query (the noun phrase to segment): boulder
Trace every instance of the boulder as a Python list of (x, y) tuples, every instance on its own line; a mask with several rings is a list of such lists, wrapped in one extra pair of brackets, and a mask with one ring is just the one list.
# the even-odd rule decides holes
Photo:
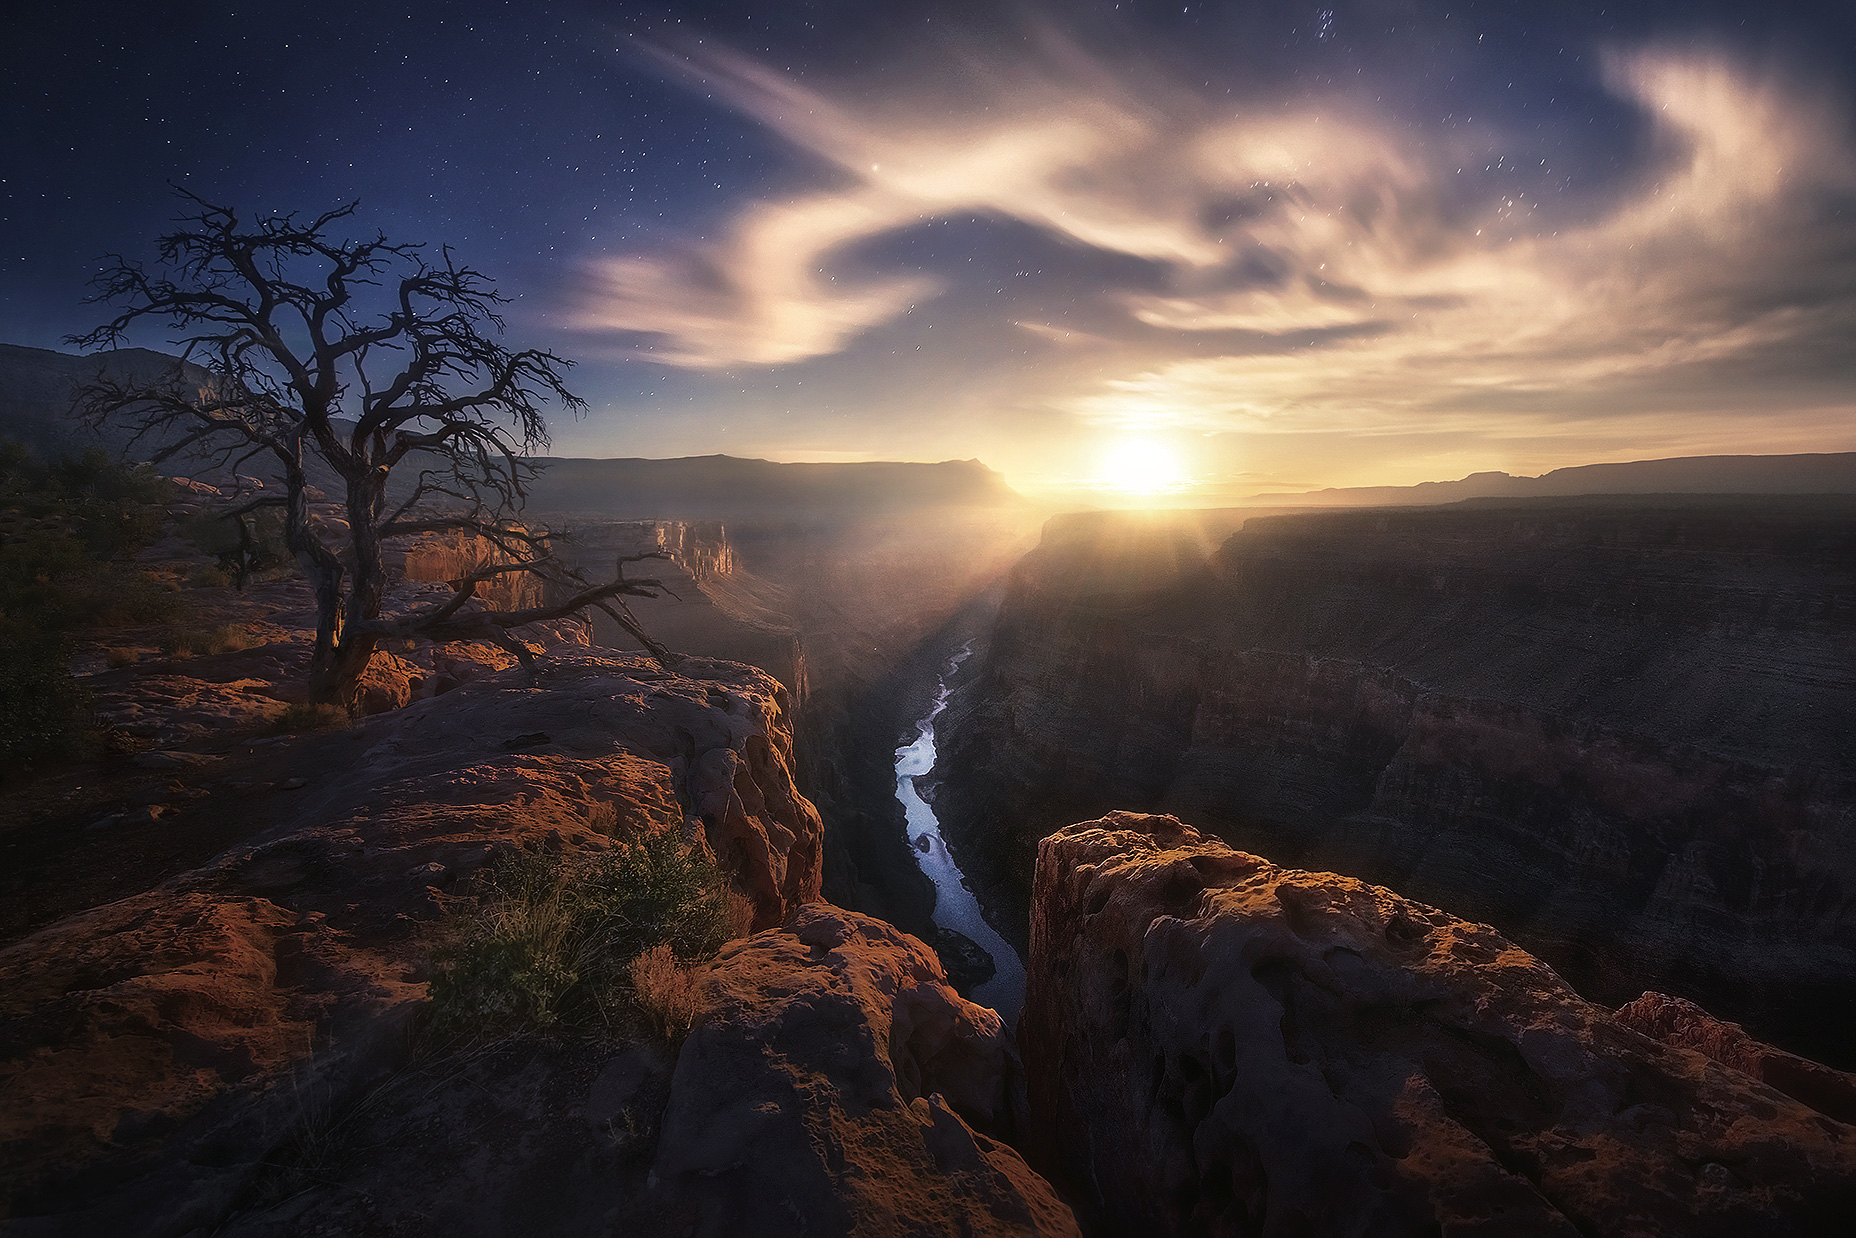
[(653, 1173), (666, 1228), (701, 1235), (1077, 1234), (1070, 1209), (1003, 1139), (1017, 1127), (1023, 1106), (1018, 1060), (998, 1015), (957, 996), (931, 947), (879, 920), (818, 903), (800, 908), (784, 925), (730, 946), (706, 973), (698, 1021), (677, 1059)]
[(1020, 1029), (1038, 1150), (1099, 1209), (1107, 1232), (1150, 1234), (1736, 1235), (1842, 1233), (1856, 1204), (1856, 1130), (1701, 1054), (1652, 1039), (1578, 996), (1553, 971), (1493, 931), (1348, 877), (1284, 869), (1211, 840), (1171, 817), (1118, 813), (1061, 830), (1040, 844), (1033, 900), (1027, 1002)]

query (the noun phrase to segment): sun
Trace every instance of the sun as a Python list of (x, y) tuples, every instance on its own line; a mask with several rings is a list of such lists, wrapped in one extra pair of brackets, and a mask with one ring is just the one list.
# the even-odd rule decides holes
[(1177, 492), (1190, 487), (1191, 479), (1178, 452), (1166, 443), (1147, 437), (1133, 437), (1113, 441), (1101, 455), (1099, 478), (1104, 488), (1129, 495), (1151, 495)]

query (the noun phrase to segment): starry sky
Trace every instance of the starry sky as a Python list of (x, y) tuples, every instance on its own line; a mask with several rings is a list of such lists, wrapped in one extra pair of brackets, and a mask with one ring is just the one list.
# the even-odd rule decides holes
[(48, 348), (99, 321), (84, 284), (106, 252), (143, 256), (178, 209), (170, 184), (250, 212), (322, 210), (358, 198), (355, 231), (448, 244), (511, 295), (510, 337), (569, 356), (587, 414), (553, 421), (556, 454), (669, 456), (718, 452), (783, 460), (982, 458), (1027, 492), (1086, 502), (1128, 494), (1177, 502), (1687, 454), (1856, 450), (1856, 7), (1847, 3), (1182, 3), (781, 0), (777, 3), (116, 3), (29, 5), (0, 49), (0, 341)]

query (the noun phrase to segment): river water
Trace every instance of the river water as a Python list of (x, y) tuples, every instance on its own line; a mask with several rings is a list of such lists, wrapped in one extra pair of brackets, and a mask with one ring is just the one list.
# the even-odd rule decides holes
[(947, 846), (932, 808), (917, 794), (915, 779), (932, 771), (935, 759), (934, 721), (946, 707), (952, 675), (971, 652), (971, 643), (956, 652), (940, 672), (932, 708), (920, 722), (917, 739), (896, 751), (897, 797), (906, 811), (908, 835), (918, 864), (938, 892), (932, 920), (938, 925), (964, 935), (992, 957), (996, 974), (973, 991), (972, 999), (999, 1012), (1009, 1030), (1015, 1023), (1024, 999), (1025, 973), (1018, 955), (985, 920), (976, 897), (968, 887)]

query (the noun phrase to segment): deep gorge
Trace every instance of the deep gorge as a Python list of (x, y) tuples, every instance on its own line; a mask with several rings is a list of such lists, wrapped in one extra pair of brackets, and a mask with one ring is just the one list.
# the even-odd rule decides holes
[(1278, 863), (1354, 874), (1495, 925), (1550, 962), (1585, 995), (1616, 1005), (1651, 987), (1684, 995), (1798, 1051), (1852, 1064), (1845, 1029), (1856, 1008), (1856, 719), (1846, 706), (1856, 679), (1849, 641), (1856, 614), (1856, 517), (1847, 501), (1627, 500), (1257, 517), (1220, 547), (1186, 546), (1164, 520), (1102, 516), (1060, 518), (1013, 574), (991, 639), (949, 707), (936, 809), (1006, 934), (1023, 943), (1036, 841), (1058, 827), (1117, 808), (1172, 812)]

